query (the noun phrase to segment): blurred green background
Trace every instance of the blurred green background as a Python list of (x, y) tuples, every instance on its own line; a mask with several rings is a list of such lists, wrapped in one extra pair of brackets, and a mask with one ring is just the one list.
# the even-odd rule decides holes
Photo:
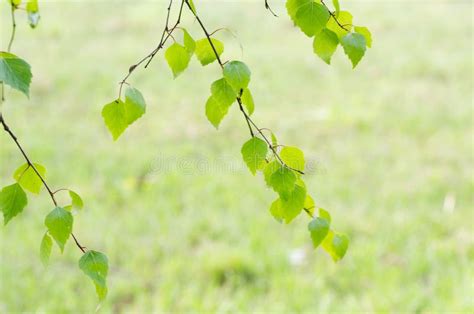
[[(280, 0), (271, 5), (281, 17), (275, 18), (263, 7), (263, 1), (195, 1), (202, 18), (211, 30), (228, 26), (238, 38), (223, 30), (216, 36), (227, 44), (224, 59), (243, 59), (253, 71), (251, 86), (256, 103), (255, 121), (274, 130), (282, 143), (302, 147), (311, 166), (306, 179), (308, 188), (318, 204), (332, 212), (334, 227), (350, 236), (352, 244), (344, 260), (336, 264), (321, 250), (312, 250), (304, 214), (289, 225), (279, 225), (267, 211), (275, 194), (264, 186), (263, 178), (254, 178), (241, 162), (240, 147), (248, 138), (246, 124), (234, 106), (217, 133), (203, 113), (211, 82), (219, 77), (219, 68), (215, 64), (202, 68), (194, 58), (190, 70), (174, 81), (161, 53), (147, 70), (138, 70), (129, 82), (142, 91), (148, 103), (147, 113), (114, 144), (104, 125), (100, 113), (102, 106), (117, 96), (118, 81), (126, 74), (128, 67), (156, 45), (164, 22), (166, 4), (162, 1), (40, 1), (42, 17), (38, 29), (30, 30), (23, 15), (18, 16), (18, 35), (12, 51), (30, 62), (34, 74), (30, 100), (8, 88), (4, 116), (34, 160), (48, 167), (48, 180), (54, 188), (69, 187), (79, 191), (86, 203), (85, 210), (75, 217), (75, 233), (85, 245), (109, 255), (109, 296), (102, 308), (103, 312), (433, 312), (474, 312), (473, 165), (473, 6), (471, 1), (342, 1), (341, 6), (353, 12), (355, 24), (369, 26), (375, 42), (355, 71), (339, 47), (330, 67), (312, 53), (311, 41), (292, 25)], [(98, 304), (93, 286), (77, 267), (80, 253), (70, 240), (62, 257), (55, 246), (49, 267), (44, 269), (37, 254), (44, 229), (43, 218), (52, 208), (46, 192), (37, 197), (31, 195), (28, 208), (0, 231), (0, 312), (92, 312)], [(9, 136), (0, 133), (0, 185), (12, 184), (12, 172), (24, 162)], [(1, 46), (4, 50), (11, 29), (6, 1), (0, 4)], [(183, 21), (195, 38), (203, 37), (197, 24), (187, 12)]]

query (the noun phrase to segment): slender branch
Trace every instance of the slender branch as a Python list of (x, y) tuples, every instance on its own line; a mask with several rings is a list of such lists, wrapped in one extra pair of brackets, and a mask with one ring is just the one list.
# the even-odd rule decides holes
[(268, 0), (265, 0), (265, 7), (274, 17), (278, 17), (278, 16), (272, 9), (268, 3)]
[[(301, 174), (304, 174), (304, 172), (289, 166), (283, 161), (269, 139), (265, 135), (261, 130), (256, 124), (244, 110), (242, 104), (241, 96), (242, 92), (236, 97), (236, 99), (239, 105), (239, 108), (243, 115), (246, 120), (251, 136), (254, 137), (255, 135), (253, 128), (254, 127), (260, 135), (265, 141), (267, 143), (273, 154), (282, 165), (287, 168)], [(209, 33), (204, 25), (202, 21), (197, 15), (192, 8), (188, 0), (184, 0), (186, 4), (189, 9), (193, 14), (201, 27), (215, 55), (216, 59), (218, 63), (223, 70), (224, 64), (221, 59), (212, 41)]]
[(12, 30), (8, 46), (8, 52), (12, 51), (11, 50), (12, 45), (15, 38), (16, 30), (16, 25), (15, 12), (16, 8), (12, 3), (11, 6), (11, 16), (12, 26)]
[(123, 85), (126, 84), (128, 79), (137, 68), (144, 63), (146, 69), (157, 53), (162, 49), (164, 45), (171, 36), (172, 38), (172, 34), (177, 28), (180, 23), (183, 9), (184, 5), (184, 0), (181, 1), (180, 7), (177, 19), (171, 28), (169, 27), (169, 23), (171, 11), (173, 0), (170, 0), (169, 4), (167, 8), (167, 13), (165, 25), (159, 42), (157, 46), (149, 53), (144, 57), (134, 64), (129, 67), (129, 71), (125, 76), (120, 82), (119, 93), (119, 99), (122, 94)]
[[(2, 113), (0, 113), (0, 123), (3, 127), (4, 131), (10, 136), (17, 146), (29, 167), (31, 167), (42, 183), (48, 192), (53, 203), (56, 207), (59, 205), (52, 190), (38, 170), (32, 162), (19, 142), (16, 136), (7, 124), (4, 119)], [(85, 254), (85, 247), (81, 245), (73, 233), (72, 232), (72, 236), (76, 244), (81, 251)]]

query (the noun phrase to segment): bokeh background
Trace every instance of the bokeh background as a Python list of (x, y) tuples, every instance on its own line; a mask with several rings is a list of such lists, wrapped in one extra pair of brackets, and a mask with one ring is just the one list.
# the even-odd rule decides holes
[[(266, 188), (261, 177), (254, 178), (241, 162), (240, 149), (249, 132), (236, 107), (232, 108), (217, 133), (203, 113), (211, 82), (221, 75), (215, 64), (202, 68), (195, 58), (187, 72), (174, 81), (161, 53), (147, 70), (138, 70), (129, 82), (142, 91), (148, 103), (147, 113), (114, 144), (100, 116), (102, 106), (117, 96), (118, 81), (126, 74), (129, 66), (156, 46), (165, 18), (165, 1), (40, 1), (42, 18), (37, 30), (30, 30), (23, 15), (18, 17), (18, 34), (12, 50), (30, 62), (34, 75), (30, 100), (8, 88), (3, 113), (34, 160), (48, 167), (48, 182), (55, 188), (69, 187), (81, 192), (87, 207), (75, 217), (75, 234), (89, 247), (108, 253), (110, 265), (109, 296), (100, 311), (106, 312), (474, 312), (473, 165), (473, 8), (472, 1), (342, 1), (341, 5), (353, 13), (356, 24), (369, 26), (375, 43), (355, 71), (339, 47), (330, 67), (312, 53), (311, 41), (291, 25), (282, 1), (271, 1), (279, 19), (264, 10), (263, 1), (195, 1), (200, 14), (210, 30), (227, 26), (235, 35), (223, 30), (216, 36), (226, 44), (224, 59), (243, 59), (252, 69), (251, 87), (256, 103), (255, 121), (273, 130), (283, 144), (301, 146), (311, 164), (306, 181), (318, 204), (332, 212), (334, 228), (348, 234), (352, 243), (344, 260), (336, 264), (320, 249), (313, 251), (307, 229), (308, 218), (302, 215), (290, 225), (279, 225), (267, 211), (275, 193)], [(44, 229), (43, 218), (52, 208), (46, 193), (34, 197), (25, 211), (0, 230), (0, 312), (93, 312), (98, 302), (92, 284), (76, 266), (80, 253), (70, 240), (62, 257), (55, 246), (49, 267), (44, 269), (37, 254)], [(11, 173), (24, 162), (9, 137), (0, 133), (0, 184), (12, 184)], [(10, 30), (7, 2), (0, 4), (1, 48), (5, 49)], [(197, 24), (187, 12), (183, 22), (195, 38), (203, 37)]]

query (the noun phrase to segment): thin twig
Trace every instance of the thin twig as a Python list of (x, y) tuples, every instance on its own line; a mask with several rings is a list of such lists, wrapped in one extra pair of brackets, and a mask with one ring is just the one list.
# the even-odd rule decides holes
[(15, 12), (16, 8), (12, 3), (11, 6), (11, 16), (12, 26), (12, 30), (9, 43), (8, 46), (8, 50), (6, 51), (10, 52), (11, 50), (12, 45), (15, 38), (16, 30), (16, 25)]
[(342, 25), (337, 18), (334, 12), (332, 12), (329, 8), (324, 2), (324, 0), (321, 0), (321, 4), (327, 9), (330, 15), (335, 21), (339, 26), (340, 27), (346, 31), (348, 32), (351, 31), (344, 26), (346, 25)]

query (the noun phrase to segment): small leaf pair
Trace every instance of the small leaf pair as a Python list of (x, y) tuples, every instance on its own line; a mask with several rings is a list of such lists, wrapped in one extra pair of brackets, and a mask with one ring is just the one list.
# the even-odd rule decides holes
[(125, 101), (118, 99), (104, 106), (102, 113), (103, 118), (105, 123), (112, 135), (114, 140), (117, 140), (120, 136), (128, 127), (130, 125), (142, 116), (146, 111), (146, 103), (141, 93), (136, 89), (132, 87), (127, 87), (125, 94)]

